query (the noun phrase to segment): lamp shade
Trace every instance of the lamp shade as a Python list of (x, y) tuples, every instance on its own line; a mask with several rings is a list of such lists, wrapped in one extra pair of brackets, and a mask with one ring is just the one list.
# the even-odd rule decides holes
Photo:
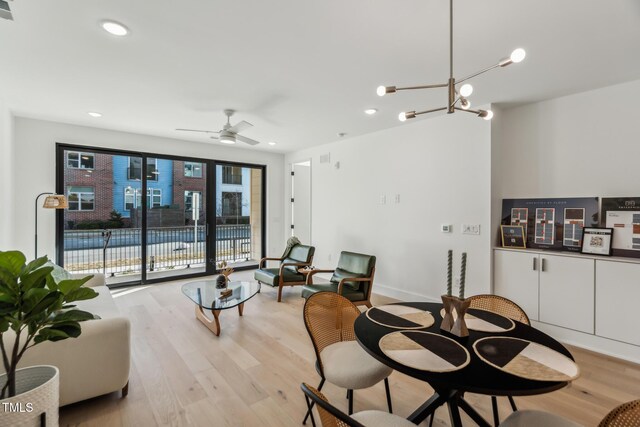
[(53, 209), (64, 209), (68, 208), (68, 203), (67, 198), (63, 195), (50, 195), (45, 198), (43, 206), (44, 208)]

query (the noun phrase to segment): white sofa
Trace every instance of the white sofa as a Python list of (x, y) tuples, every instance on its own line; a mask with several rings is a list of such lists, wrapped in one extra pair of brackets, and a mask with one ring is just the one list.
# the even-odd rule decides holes
[[(121, 315), (105, 283), (105, 277), (101, 274), (94, 274), (94, 278), (85, 284), (96, 290), (99, 294), (96, 298), (77, 302), (77, 307), (100, 317), (100, 319), (89, 320), (81, 323), (82, 333), (78, 338), (70, 338), (56, 342), (45, 342), (37, 345), (26, 351), (18, 367), (38, 365), (53, 365), (58, 367), (60, 372), (60, 407), (65, 405), (117, 391), (122, 391), (123, 397), (127, 395), (130, 364), (130, 324), (129, 319)], [(0, 363), (0, 373), (5, 371)], [(7, 337), (13, 343), (12, 337)]]

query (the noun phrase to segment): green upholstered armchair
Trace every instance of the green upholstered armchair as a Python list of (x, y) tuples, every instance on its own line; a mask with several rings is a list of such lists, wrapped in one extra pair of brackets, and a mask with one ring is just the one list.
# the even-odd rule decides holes
[[(365, 305), (371, 308), (370, 298), (375, 272), (376, 256), (344, 251), (340, 255), (338, 265), (335, 270), (313, 270), (307, 273), (307, 279), (302, 291), (302, 297), (306, 299), (311, 295), (317, 292), (326, 291), (336, 292), (350, 300), (356, 305)], [(313, 284), (313, 276), (318, 273), (329, 273), (333, 273), (329, 283)]]
[[(278, 287), (278, 297), (277, 301), (281, 302), (283, 286), (305, 285), (305, 275), (297, 271), (301, 268), (311, 266), (315, 250), (314, 246), (308, 246), (299, 244), (292, 247), (288, 254), (285, 258), (272, 258), (266, 257), (261, 259), (259, 265), (259, 269), (255, 271), (254, 276), (255, 280), (273, 287)], [(280, 261), (280, 266), (277, 268), (266, 268), (266, 261), (270, 260), (275, 261)]]

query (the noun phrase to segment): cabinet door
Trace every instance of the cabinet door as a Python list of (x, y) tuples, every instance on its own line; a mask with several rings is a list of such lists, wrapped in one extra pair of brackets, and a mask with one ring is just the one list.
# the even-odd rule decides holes
[(636, 316), (640, 299), (640, 265), (636, 264), (597, 260), (596, 265), (596, 335), (622, 341), (640, 346), (640, 336)]
[(541, 255), (540, 284), (540, 321), (588, 333), (594, 334), (594, 308), (595, 304), (594, 293), (594, 260), (561, 256)]
[(500, 250), (496, 250), (494, 254), (494, 293), (509, 299), (516, 303), (526, 312), (530, 319), (534, 320), (538, 320), (538, 270), (540, 265), (539, 256), (531, 253)]

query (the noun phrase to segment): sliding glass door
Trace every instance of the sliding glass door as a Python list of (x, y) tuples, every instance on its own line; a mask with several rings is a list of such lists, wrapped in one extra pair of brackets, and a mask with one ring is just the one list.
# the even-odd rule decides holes
[(68, 196), (69, 208), (58, 213), (57, 262), (70, 271), (89, 274), (99, 272), (106, 274), (108, 285), (132, 284), (214, 274), (218, 262), (225, 261), (237, 269), (254, 267), (264, 254), (264, 166), (222, 163), (210, 160), (108, 150), (59, 144), (57, 158), (57, 192)]
[(215, 251), (217, 264), (224, 261), (235, 268), (240, 267), (256, 266), (263, 255), (264, 207), (263, 201), (264, 167), (226, 163), (217, 163), (216, 168), (215, 204), (216, 208), (216, 232)]

